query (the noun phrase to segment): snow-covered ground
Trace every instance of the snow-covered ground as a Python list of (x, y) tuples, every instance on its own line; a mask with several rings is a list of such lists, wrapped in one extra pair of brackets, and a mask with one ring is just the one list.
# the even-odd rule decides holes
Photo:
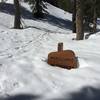
[[(100, 91), (100, 43), (100, 32), (99, 32), (94, 35), (90, 36), (91, 37), (87, 40), (80, 41), (72, 40), (72, 38), (75, 38), (75, 34), (72, 34), (71, 29), (71, 14), (68, 13), (49, 4), (46, 5), (48, 5), (48, 9), (47, 10), (50, 14), (50, 16), (46, 17), (49, 19), (39, 20), (33, 20), (28, 18), (24, 18), (22, 19), (23, 25), (25, 28), (21, 30), (12, 29), (13, 25), (14, 15), (9, 12), (4, 11), (0, 12), (0, 100), (99, 100), (100, 96), (99, 97)], [(46, 63), (48, 54), (49, 53), (53, 51), (56, 51), (58, 42), (63, 42), (64, 44), (64, 49), (69, 49), (73, 50), (78, 58), (79, 62), (79, 68), (70, 70), (64, 69), (57, 67), (53, 67), (49, 65)], [(23, 3), (24, 7), (25, 7), (29, 10), (28, 5)]]

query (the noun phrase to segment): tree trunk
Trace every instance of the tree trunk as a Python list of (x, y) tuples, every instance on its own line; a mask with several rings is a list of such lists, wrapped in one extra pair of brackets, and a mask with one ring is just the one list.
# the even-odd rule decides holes
[(14, 26), (15, 29), (20, 29), (21, 27), (21, 20), (20, 7), (19, 0), (14, 0), (15, 11), (15, 15)]
[(74, 0), (73, 3), (73, 13), (72, 20), (73, 24), (72, 22), (72, 26), (73, 30), (72, 28), (73, 33), (76, 33), (76, 0)]
[(76, 31), (77, 35), (76, 36), (76, 40), (83, 40), (84, 39), (84, 35), (83, 22), (83, 13), (82, 0), (76, 0)]
[(93, 33), (95, 33), (97, 28), (97, 18), (96, 5), (96, 0), (95, 1), (94, 7), (93, 18)]

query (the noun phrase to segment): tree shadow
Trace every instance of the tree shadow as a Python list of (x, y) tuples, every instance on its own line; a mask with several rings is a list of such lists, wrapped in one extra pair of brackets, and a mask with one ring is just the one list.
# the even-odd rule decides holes
[(0, 100), (36, 100), (40, 98), (41, 98), (41, 96), (35, 95), (22, 94), (21, 95), (9, 96), (8, 96), (5, 98), (0, 98)]
[(71, 100), (100, 100), (100, 89), (97, 89), (93, 87), (88, 86), (86, 87), (85, 87), (82, 89), (77, 93), (73, 93), (71, 94), (72, 96)]
[[(50, 24), (58, 27), (64, 29), (72, 29), (72, 22), (71, 21), (66, 19), (67, 20), (59, 18), (55, 16), (49, 14), (45, 14), (44, 18), (38, 19), (34, 18), (32, 12), (31, 12), (25, 8), (21, 6), (21, 14), (22, 18), (26, 19), (30, 19), (40, 21), (46, 22), (50, 23)], [(0, 3), (0, 12), (6, 13), (11, 15), (15, 15), (15, 11), (14, 6), (13, 4), (5, 3)]]
[[(15, 15), (15, 9), (13, 4), (5, 3), (0, 3), (0, 12), (6, 13), (11, 15)], [(33, 19), (33, 16), (31, 12), (25, 8), (21, 6), (21, 16), (25, 19)]]
[[(59, 99), (53, 99), (56, 100), (100, 100), (100, 89), (99, 89), (89, 86), (82, 88), (80, 91), (71, 93), (68, 95), (69, 94), (65, 94), (65, 96), (63, 98)], [(71, 96), (69, 98), (66, 96)]]
[(48, 14), (45, 15), (47, 16), (43, 19), (42, 20), (42, 21), (47, 22), (51, 24), (60, 28), (66, 29), (70, 29), (71, 31), (72, 27), (72, 21), (65, 19), (59, 18), (55, 16)]
[(100, 100), (100, 89), (99, 88), (95, 88), (91, 86), (87, 86), (85, 87), (84, 87), (77, 92), (75, 92), (68, 94), (63, 95), (63, 97), (61, 98), (47, 99), (44, 98), (44, 99), (43, 98), (43, 97), (39, 95), (35, 95), (23, 94), (12, 96), (8, 96), (5, 98), (1, 97), (3, 98), (0, 98), (0, 100), (95, 100)]

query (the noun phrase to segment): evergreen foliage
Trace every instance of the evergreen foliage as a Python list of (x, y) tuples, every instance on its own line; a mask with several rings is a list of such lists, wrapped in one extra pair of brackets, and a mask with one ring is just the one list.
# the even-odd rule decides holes
[(28, 2), (31, 7), (33, 16), (36, 18), (43, 18), (44, 16), (45, 9), (43, 8), (47, 8), (46, 7), (43, 1), (46, 1), (44, 0), (25, 0), (23, 1)]
[(71, 0), (58, 0), (58, 6), (62, 9), (66, 11), (71, 12), (72, 11), (72, 7)]

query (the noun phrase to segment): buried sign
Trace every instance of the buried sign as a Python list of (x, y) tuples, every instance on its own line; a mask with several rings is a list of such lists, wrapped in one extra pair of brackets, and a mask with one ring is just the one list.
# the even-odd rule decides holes
[[(62, 50), (63, 46), (63, 43), (59, 43), (58, 46), (58, 52), (51, 52), (48, 56), (48, 64), (52, 65), (53, 66), (57, 66), (68, 69), (77, 68), (78, 67), (78, 63), (77, 58), (75, 55), (75, 53), (71, 50)], [(61, 50), (60, 48), (61, 46)]]

